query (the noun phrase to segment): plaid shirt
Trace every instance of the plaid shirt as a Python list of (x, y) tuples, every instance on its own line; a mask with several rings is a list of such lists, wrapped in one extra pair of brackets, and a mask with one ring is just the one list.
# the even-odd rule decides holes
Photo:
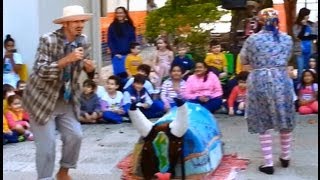
[[(65, 41), (65, 37), (62, 28), (44, 35), (40, 39), (40, 43), (36, 55), (36, 60), (33, 67), (33, 73), (31, 74), (24, 91), (23, 100), (23, 104), (25, 108), (32, 116), (37, 123), (42, 124), (46, 124), (50, 119), (55, 107), (61, 89), (64, 84), (62, 80), (63, 70), (59, 69), (57, 61), (66, 56), (64, 51)], [(76, 116), (79, 117), (80, 111), (80, 86), (78, 82), (78, 77), (83, 69), (83, 65), (82, 61), (76, 61), (74, 65), (73, 73), (71, 83), (71, 88), (72, 98), (70, 102), (73, 106), (73, 110)], [(86, 35), (81, 35), (77, 39), (77, 43), (81, 43), (85, 53), (88, 52), (89, 46)], [(94, 73), (86, 73), (90, 76)], [(84, 57), (88, 58), (89, 54)]]

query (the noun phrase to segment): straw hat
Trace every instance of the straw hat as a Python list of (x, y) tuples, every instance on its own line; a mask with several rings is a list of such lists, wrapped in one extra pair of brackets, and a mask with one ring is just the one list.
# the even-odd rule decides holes
[(74, 21), (82, 20), (87, 21), (92, 18), (93, 14), (91, 13), (85, 13), (83, 7), (78, 5), (74, 5), (72, 6), (67, 6), (63, 8), (63, 16), (54, 20), (53, 19), (53, 23), (58, 24), (62, 24), (63, 22)]

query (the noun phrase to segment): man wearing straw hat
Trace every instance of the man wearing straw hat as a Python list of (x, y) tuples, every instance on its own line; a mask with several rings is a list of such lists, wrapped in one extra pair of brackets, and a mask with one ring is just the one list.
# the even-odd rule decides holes
[(80, 107), (79, 100), (80, 94), (79, 90), (78, 77), (83, 69), (91, 77), (94, 73), (94, 66), (93, 61), (89, 59), (89, 54), (90, 46), (87, 41), (87, 37), (82, 33), (85, 24), (92, 16), (92, 14), (85, 13), (83, 7), (75, 5), (76, 6), (68, 6), (63, 9), (63, 16), (53, 21), (53, 23), (62, 25), (62, 28), (44, 35), (40, 37), (40, 42), (37, 51), (32, 73), (28, 81), (23, 97), (23, 102), (24, 106), (31, 116), (31, 127), (34, 134), (36, 149), (36, 166), (39, 179), (43, 180), (52, 179), (55, 160), (55, 154), (56, 128), (61, 134), (61, 139), (63, 143), (60, 165), (61, 166), (56, 176), (57, 180), (70, 180), (71, 178), (68, 174), (69, 168), (76, 168), (82, 139), (82, 131), (81, 126), (78, 120)]

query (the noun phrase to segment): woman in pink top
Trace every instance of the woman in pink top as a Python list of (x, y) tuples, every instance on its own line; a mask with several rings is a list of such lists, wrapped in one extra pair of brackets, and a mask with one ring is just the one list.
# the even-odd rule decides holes
[(190, 102), (197, 103), (202, 105), (207, 109), (212, 112), (212, 113), (221, 108), (222, 102), (222, 95), (223, 93), (221, 85), (218, 77), (213, 73), (208, 71), (208, 66), (203, 62), (197, 62), (195, 67), (195, 71), (193, 75), (192, 75), (187, 79), (185, 92), (184, 93), (184, 97), (190, 101)]

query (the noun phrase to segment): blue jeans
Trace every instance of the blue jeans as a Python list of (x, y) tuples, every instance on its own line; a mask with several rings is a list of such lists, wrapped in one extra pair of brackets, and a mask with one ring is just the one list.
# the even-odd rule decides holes
[(9, 134), (3, 133), (3, 144), (10, 143), (15, 143), (20, 142), (19, 139), (19, 133), (15, 132), (17, 131), (12, 131), (12, 134)]
[[(142, 113), (146, 116), (146, 118), (150, 119), (151, 118), (157, 118), (161, 117), (165, 114), (164, 107), (164, 103), (160, 100), (153, 100), (153, 101), (152, 105), (148, 108), (147, 109), (141, 108), (139, 108)], [(129, 109), (131, 105), (131, 103), (129, 103), (124, 106), (126, 108), (124, 109)], [(128, 113), (126, 113), (126, 116), (128, 116)]]
[(164, 109), (164, 103), (160, 100), (153, 100), (153, 102), (150, 108), (146, 109), (140, 108), (141, 111), (148, 119), (153, 118), (157, 118), (161, 117), (165, 114)]
[(103, 112), (103, 113), (102, 117), (104, 121), (113, 123), (118, 124), (122, 123), (122, 116), (116, 113), (110, 111), (107, 111)]
[(297, 77), (298, 81), (300, 81), (302, 74), (304, 67), (305, 69), (305, 64), (304, 57), (301, 55), (296, 55), (295, 58), (296, 58), (296, 62), (298, 73)]
[(126, 75), (125, 63), (126, 55), (122, 55), (122, 56), (123, 57), (119, 58), (116, 56), (114, 56), (111, 60), (113, 68), (113, 74), (117, 75), (118, 77), (121, 74), (125, 73)]
[(200, 104), (206, 108), (208, 110), (213, 113), (217, 110), (221, 108), (222, 103), (222, 99), (221, 97), (218, 97), (214, 98), (209, 99), (209, 101), (205, 102), (205, 103), (198, 100), (199, 99), (189, 100), (189, 102), (193, 103)]

